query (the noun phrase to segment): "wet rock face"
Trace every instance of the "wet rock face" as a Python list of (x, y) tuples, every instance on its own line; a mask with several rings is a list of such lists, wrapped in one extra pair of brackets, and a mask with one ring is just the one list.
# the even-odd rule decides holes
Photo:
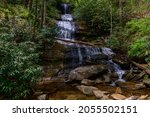
[(43, 48), (43, 54), (41, 55), (43, 70), (42, 76), (45, 77), (51, 77), (55, 75), (57, 73), (58, 73), (59, 70), (63, 68), (63, 61), (65, 52), (65, 48), (64, 45), (60, 44), (56, 42), (55, 43), (53, 46), (47, 43), (46, 42)]
[(65, 52), (65, 48), (64, 45), (57, 43), (56, 42), (53, 46), (48, 44), (43, 45), (46, 46), (42, 49), (44, 49), (44, 53), (42, 55), (42, 59), (46, 61), (60, 61), (61, 60), (62, 61), (64, 57)]
[(69, 73), (69, 80), (76, 80), (81, 81), (81, 80), (90, 78), (95, 76), (96, 75), (100, 74), (106, 71), (107, 71), (107, 66), (105, 65), (93, 65), (91, 66), (87, 66), (79, 67), (73, 70)]
[(87, 65), (102, 64), (107, 64), (108, 56), (103, 54), (103, 52), (102, 54), (100, 48), (93, 47), (87, 46), (73, 45), (75, 46), (71, 45), (73, 46), (68, 46), (66, 50), (64, 61), (64, 63), (67, 69), (68, 68), (75, 68), (82, 65)]

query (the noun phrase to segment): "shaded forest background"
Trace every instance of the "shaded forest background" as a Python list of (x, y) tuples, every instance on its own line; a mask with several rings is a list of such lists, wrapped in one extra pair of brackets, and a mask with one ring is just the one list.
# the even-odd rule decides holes
[(125, 54), (130, 58), (135, 60), (140, 63), (144, 63), (148, 64), (150, 61), (150, 1), (148, 0), (0, 0), (0, 94), (0, 98), (13, 99), (24, 99), (34, 91), (33, 87), (37, 80), (41, 77), (42, 71), (42, 59), (43, 49), (46, 42), (51, 46), (55, 41), (54, 37), (57, 35), (58, 31), (56, 23), (59, 18), (61, 13), (60, 8), (60, 3), (71, 3), (73, 8), (72, 14), (74, 15), (76, 22), (77, 22), (88, 30), (86, 35), (96, 35), (96, 38), (92, 39), (92, 41), (99, 40), (106, 38), (107, 40), (105, 44), (110, 47), (114, 50)]

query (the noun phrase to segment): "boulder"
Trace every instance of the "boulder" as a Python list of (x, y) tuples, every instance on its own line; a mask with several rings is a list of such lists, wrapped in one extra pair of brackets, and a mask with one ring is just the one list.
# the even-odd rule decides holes
[(94, 85), (97, 83), (93, 80), (83, 79), (81, 82), (81, 84), (89, 86)]
[(112, 79), (111, 81), (111, 78), (109, 74), (105, 74), (104, 76), (103, 74), (104, 82), (107, 83), (111, 83)]
[(102, 79), (98, 78), (95, 80), (96, 85), (97, 84), (99, 84), (104, 83)]
[(97, 99), (99, 99), (107, 97), (107, 95), (104, 95), (108, 93), (108, 92), (98, 90), (94, 90), (93, 92)]
[(148, 95), (142, 95), (137, 99), (140, 100), (144, 100), (148, 98)]
[(131, 96), (131, 97), (124, 99), (127, 100), (135, 100), (139, 99), (139, 96)]
[(46, 100), (47, 94), (43, 94), (39, 96), (36, 98), (39, 100)]
[(88, 95), (94, 95), (93, 92), (94, 90), (98, 90), (98, 88), (92, 86), (88, 86), (80, 85), (81, 86), (76, 86), (76, 88), (80, 90), (83, 94)]
[(110, 100), (109, 97), (109, 95), (105, 95), (100, 99), (103, 100)]
[(79, 67), (73, 70), (69, 73), (69, 80), (76, 80), (81, 81), (81, 80), (90, 78), (95, 76), (96, 75), (100, 74), (107, 70), (107, 66), (105, 65), (94, 65), (90, 66), (87, 66)]

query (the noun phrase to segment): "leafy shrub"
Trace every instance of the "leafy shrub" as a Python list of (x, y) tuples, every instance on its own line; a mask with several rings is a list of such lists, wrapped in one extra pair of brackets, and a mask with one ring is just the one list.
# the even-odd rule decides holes
[(2, 94), (5, 98), (12, 99), (17, 99), (24, 98), (28, 95), (30, 94), (32, 86), (40, 75), (40, 67), (36, 64), (38, 60), (38, 55), (35, 50), (36, 50), (36, 46), (34, 43), (30, 42), (23, 42), (18, 44), (16, 43), (4, 41), (0, 38), (0, 67), (0, 94)]
[[(95, 32), (103, 34), (101, 33), (109, 33), (110, 31), (110, 20), (111, 22), (110, 15), (111, 11), (110, 6), (110, 1), (108, 0), (83, 0), (79, 3), (78, 7), (75, 8), (75, 15), (78, 20), (81, 20), (86, 21), (87, 26), (92, 30)], [(113, 25), (117, 26), (118, 17), (117, 13), (115, 9), (116, 8), (112, 8), (113, 21)]]
[(150, 61), (150, 36), (145, 36), (138, 39), (137, 37), (136, 39), (131, 45), (128, 52), (129, 56), (134, 57), (145, 57), (145, 59), (147, 62)]
[(128, 34), (129, 35), (137, 37), (140, 36), (149, 35), (150, 33), (150, 17), (146, 18), (138, 19), (134, 19), (127, 23), (126, 27)]
[(138, 19), (134, 19), (132, 20), (127, 23), (125, 29), (121, 31), (114, 31), (112, 38), (108, 41), (109, 46), (113, 48), (121, 49), (122, 50), (126, 50), (129, 56), (131, 57), (144, 58), (146, 62), (149, 62), (150, 60), (150, 18), (148, 17), (146, 18)]
[(4, 19), (4, 21), (0, 23), (0, 94), (2, 95), (4, 99), (21, 99), (26, 97), (31, 93), (33, 85), (40, 76), (41, 70), (40, 66), (38, 64), (39, 58), (39, 54), (37, 50), (38, 45), (31, 41), (32, 39), (33, 32), (31, 31), (29, 26), (23, 24), (19, 25), (17, 20), (16, 19), (13, 26), (11, 25), (11, 21), (5, 21)]
[(150, 34), (149, 36), (150, 32), (150, 17), (146, 17), (148, 18), (137, 19), (139, 20), (136, 19), (131, 21), (127, 23), (126, 29), (127, 35), (128, 33), (128, 38), (132, 40), (127, 40), (131, 42), (131, 45), (130, 45), (128, 53), (129, 53), (129, 56), (134, 57), (145, 57), (145, 59), (147, 62), (150, 61)]

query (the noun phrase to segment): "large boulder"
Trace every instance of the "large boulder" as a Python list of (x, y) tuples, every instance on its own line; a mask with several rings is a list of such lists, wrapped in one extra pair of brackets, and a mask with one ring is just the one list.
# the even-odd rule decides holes
[(107, 66), (105, 65), (93, 65), (91, 66), (87, 66), (79, 67), (73, 70), (69, 73), (69, 80), (76, 80), (81, 81), (81, 80), (90, 78), (102, 73), (106, 71), (107, 71)]

